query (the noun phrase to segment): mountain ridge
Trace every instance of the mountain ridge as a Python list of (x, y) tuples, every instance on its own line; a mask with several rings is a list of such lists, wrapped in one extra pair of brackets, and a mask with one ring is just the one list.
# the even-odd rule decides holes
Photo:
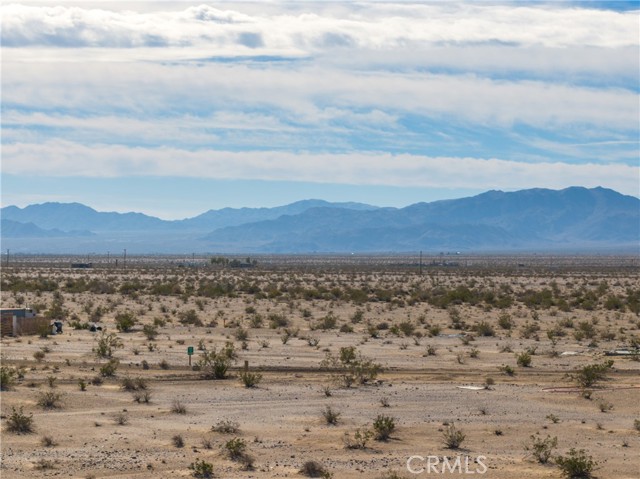
[[(562, 190), (539, 188), (509, 192), (491, 190), (471, 197), (416, 203), (402, 208), (380, 207), (358, 203), (335, 203), (312, 199), (272, 208), (223, 208), (180, 220), (164, 220), (141, 213), (100, 212), (79, 203), (47, 203), (19, 208), (10, 205), (1, 209), (2, 219), (60, 232), (93, 231), (94, 237), (68, 241), (68, 246), (35, 230), (32, 237), (24, 226), (23, 249), (52, 252), (80, 249), (130, 248), (130, 252), (183, 252), (187, 251), (277, 253), (340, 252), (395, 252), (434, 249), (481, 251), (537, 250), (583, 248), (637, 248), (640, 243), (640, 199), (603, 188), (570, 187)], [(14, 241), (17, 225), (10, 225), (15, 233), (6, 233), (3, 222), (2, 237), (4, 243)]]

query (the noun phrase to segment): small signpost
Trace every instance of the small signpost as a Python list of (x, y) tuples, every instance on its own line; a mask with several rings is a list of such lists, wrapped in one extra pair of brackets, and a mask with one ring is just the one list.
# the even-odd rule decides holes
[(187, 349), (187, 353), (189, 357), (189, 366), (191, 366), (191, 358), (194, 353), (194, 348), (193, 346), (189, 346)]

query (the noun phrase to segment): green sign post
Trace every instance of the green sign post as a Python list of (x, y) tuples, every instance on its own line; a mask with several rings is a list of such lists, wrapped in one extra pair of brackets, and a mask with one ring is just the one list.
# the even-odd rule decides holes
[(194, 353), (194, 348), (193, 346), (189, 346), (187, 349), (187, 353), (189, 357), (189, 366), (191, 366), (191, 357)]

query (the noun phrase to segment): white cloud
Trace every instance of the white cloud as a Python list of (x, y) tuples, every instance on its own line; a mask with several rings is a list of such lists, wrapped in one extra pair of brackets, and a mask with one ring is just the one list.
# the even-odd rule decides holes
[(54, 64), (15, 64), (3, 74), (3, 100), (6, 107), (74, 110), (78, 116), (90, 116), (102, 112), (118, 111), (121, 116), (146, 117), (180, 111), (184, 114), (226, 110), (266, 110), (290, 122), (321, 124), (331, 110), (378, 110), (394, 117), (397, 111), (457, 121), (475, 122), (488, 126), (508, 127), (517, 123), (552, 129), (568, 125), (592, 125), (626, 130), (636, 128), (640, 109), (638, 93), (617, 88), (599, 89), (525, 80), (517, 81), (495, 80), (468, 75), (449, 75), (414, 72), (406, 73), (368, 73), (343, 71), (314, 65), (292, 68), (253, 68), (246, 65), (208, 64), (199, 66), (177, 65), (98, 63), (88, 68), (82, 64), (66, 64), (64, 69)]
[(488, 159), (465, 157), (440, 157), (372, 152), (359, 152), (340, 154), (325, 154), (305, 152), (247, 151), (220, 151), (211, 149), (190, 151), (173, 148), (149, 148), (102, 145), (87, 146), (64, 141), (51, 141), (43, 144), (9, 144), (3, 146), (3, 171), (13, 175), (101, 177), (141, 176), (195, 177), (200, 178), (302, 181), (315, 183), (420, 187), (492, 189), (515, 189), (535, 187), (562, 188), (574, 185), (589, 187), (605, 186), (627, 194), (637, 195), (639, 168), (620, 164), (611, 165), (554, 163), (522, 163), (500, 159)]
[(238, 3), (233, 4), (234, 10), (223, 10), (204, 5), (173, 10), (140, 12), (58, 6), (30, 6), (15, 4), (2, 6), (2, 38), (5, 46), (24, 46), (47, 45), (66, 47), (110, 47), (125, 48), (151, 46), (173, 46), (190, 47), (204, 44), (215, 48), (235, 44), (240, 53), (259, 47), (296, 50), (301, 48), (311, 53), (342, 46), (382, 49), (400, 49), (414, 44), (469, 43), (494, 42), (559, 47), (588, 45), (614, 48), (637, 44), (638, 23), (636, 13), (542, 6), (494, 5), (471, 3), (450, 3), (408, 4), (404, 3), (362, 4), (344, 2), (336, 6), (317, 3), (306, 3), (293, 10), (283, 3), (279, 8), (272, 5), (259, 10), (254, 6), (249, 14), (238, 11), (246, 7)]

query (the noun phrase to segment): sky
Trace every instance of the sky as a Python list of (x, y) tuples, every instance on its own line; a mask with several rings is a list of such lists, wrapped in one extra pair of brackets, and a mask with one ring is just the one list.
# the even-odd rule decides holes
[(191, 217), (213, 208), (278, 206), (307, 198), (401, 207), (417, 202), (471, 196), (491, 189), (509, 191), (530, 188), (607, 187), (628, 195), (640, 196), (640, 2), (572, 1), (432, 2), (332, 1), (253, 2), (123, 1), (33, 1), (2, 4), (2, 74), (2, 206), (48, 202), (80, 202), (102, 211), (138, 211), (168, 219)]

